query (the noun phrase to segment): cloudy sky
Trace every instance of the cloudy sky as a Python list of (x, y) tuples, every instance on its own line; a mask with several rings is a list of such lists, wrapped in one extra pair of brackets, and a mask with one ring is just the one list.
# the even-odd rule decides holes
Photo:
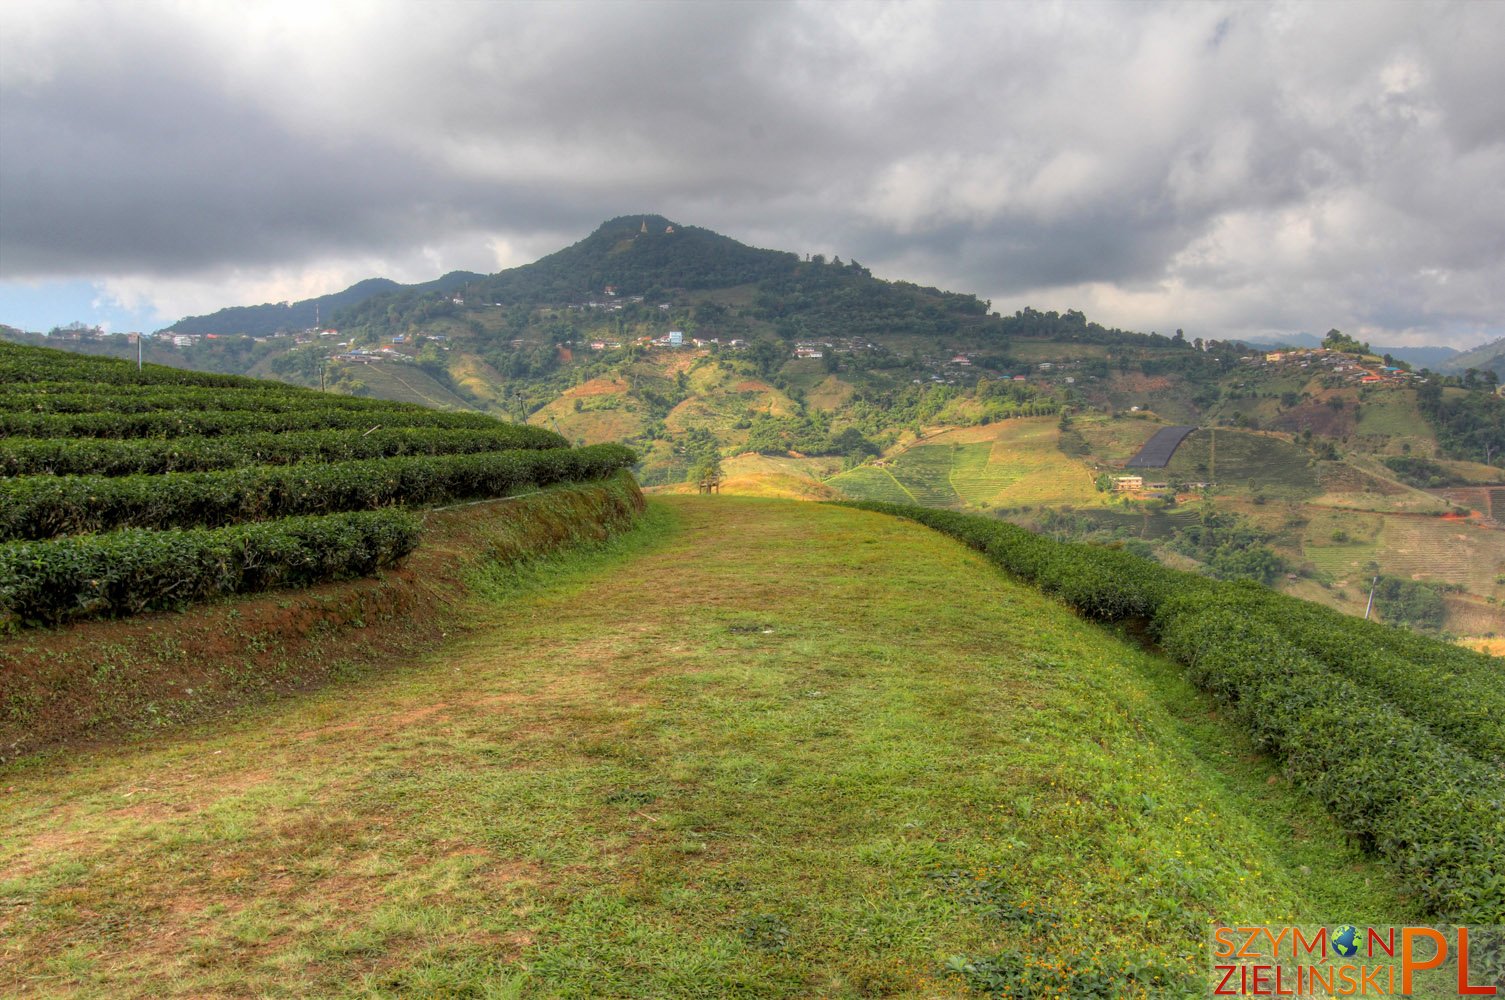
[(1505, 331), (1505, 3), (1106, 4), (946, 3), (434, 3), (78, 4), (13, 0), (0, 7), (0, 321), (36, 330), (75, 320), (146, 329), (223, 306), (310, 297), (377, 274), (415, 282), (458, 268), (487, 272), (524, 263), (580, 238), (609, 216), (653, 211), (761, 246), (855, 258), (883, 277), (910, 279), (991, 298), (995, 310), (1074, 307), (1107, 324), (1212, 337), (1340, 328), (1382, 343), (1477, 345)]

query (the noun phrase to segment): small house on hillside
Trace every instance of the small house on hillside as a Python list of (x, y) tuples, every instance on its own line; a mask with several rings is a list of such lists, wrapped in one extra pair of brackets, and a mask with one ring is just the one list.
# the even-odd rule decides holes
[(1142, 476), (1134, 475), (1116, 476), (1113, 481), (1113, 488), (1115, 492), (1123, 492), (1138, 491), (1144, 489), (1144, 481)]

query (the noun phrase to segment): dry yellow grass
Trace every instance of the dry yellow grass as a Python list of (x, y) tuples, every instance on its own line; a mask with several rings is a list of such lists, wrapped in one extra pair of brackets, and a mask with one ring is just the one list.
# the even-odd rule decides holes
[[(642, 405), (625, 393), (625, 383), (620, 383), (620, 390), (607, 380), (594, 380), (575, 387), (531, 415), (528, 423), (558, 431), (572, 442), (582, 441), (589, 444), (620, 441), (640, 434), (646, 425)], [(578, 401), (582, 408), (578, 411), (574, 408)], [(621, 393), (613, 399), (613, 392)]]
[(473, 396), (492, 404), (505, 404), (500, 387), (505, 380), (499, 372), (482, 358), (472, 354), (456, 352), (450, 354), (448, 369), (451, 376), (460, 387)]
[(828, 412), (835, 411), (848, 402), (854, 394), (856, 388), (832, 374), (818, 384), (807, 393), (806, 402), (812, 409)]
[(1499, 637), (1464, 637), (1459, 640), (1459, 644), (1478, 651), (1494, 656), (1505, 657), (1505, 638)]

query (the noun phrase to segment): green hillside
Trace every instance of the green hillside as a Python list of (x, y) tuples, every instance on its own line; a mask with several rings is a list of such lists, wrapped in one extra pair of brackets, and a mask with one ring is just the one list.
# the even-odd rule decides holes
[(448, 385), (438, 380), (429, 372), (415, 365), (399, 363), (367, 364), (336, 366), (334, 374), (341, 375), (360, 384), (363, 393), (377, 398), (441, 409), (480, 409), (475, 401), (459, 395)]
[(1505, 341), (1497, 340), (1470, 350), (1455, 354), (1437, 366), (1440, 371), (1461, 375), (1469, 369), (1493, 371), (1500, 378), (1505, 379)]
[(1169, 663), (1082, 621), (947, 538), (901, 520), (835, 507), (721, 497), (656, 500), (648, 528), (611, 552), (492, 581), (491, 598), (469, 609), (469, 630), (421, 661), (217, 725), (4, 772), (8, 820), (0, 830), (1, 992), (23, 994), (664, 997), (969, 996), (1003, 976), (1033, 997), (1203, 996), (1209, 925), (1341, 918), (1361, 925), (1419, 920), (1386, 868), (1366, 857)]
[[(1125, 526), (1073, 516), (1065, 508), (1109, 509), (1152, 520), (1164, 504), (1212, 500), (1231, 518), (1243, 551), (1216, 556), (1224, 540), (1151, 531), (1142, 538), (1169, 562), (1254, 564), (1254, 577), (1354, 610), (1351, 578), (1361, 569), (1465, 587), (1470, 611), (1443, 626), (1454, 633), (1505, 632), (1505, 534), (1469, 548), (1485, 568), (1477, 572), (1417, 570), (1400, 523), (1358, 560), (1305, 528), (1335, 509), (1399, 516), (1446, 514), (1453, 503), (1491, 508), (1474, 493), (1450, 498), (1424, 491), (1460, 477), (1476, 487), (1505, 483), (1505, 403), (1484, 374), (1415, 377), (1397, 368), (1379, 376), (1384, 358), (1327, 351), (1269, 352), (1180, 332), (1170, 337), (1107, 328), (1074, 310), (996, 315), (976, 297), (879, 277), (857, 262), (749, 247), (729, 237), (652, 214), (610, 219), (580, 241), (533, 263), (452, 285), (386, 289), (338, 311), (339, 338), (216, 337), (180, 348), (148, 342), (147, 358), (201, 369), (268, 374), (293, 383), (449, 409), (470, 409), (556, 431), (573, 444), (626, 443), (640, 456), (633, 473), (647, 489), (678, 489), (690, 470), (709, 460), (741, 461), (727, 488), (753, 495), (913, 499), (935, 506), (997, 511), (1054, 532), (1119, 537)], [(1199, 427), (1165, 469), (1133, 470), (1123, 466), (1156, 428), (1171, 423)], [(1137, 471), (1165, 487), (1209, 482), (1210, 498), (1184, 490), (1179, 497), (1113, 492), (1113, 477)], [(77, 350), (125, 355), (136, 348), (123, 339), (67, 332)], [(1383, 462), (1428, 462), (1446, 475), (1406, 480)], [(364, 365), (330, 358), (354, 351), (385, 359)], [(1484, 508), (1477, 519), (1493, 532), (1500, 523)]]

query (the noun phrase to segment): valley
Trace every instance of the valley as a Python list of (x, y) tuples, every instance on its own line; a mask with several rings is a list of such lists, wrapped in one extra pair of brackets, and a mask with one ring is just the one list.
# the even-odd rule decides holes
[[(492, 275), (449, 275), (436, 284), (403, 287), (366, 283), (322, 305), (338, 326), (259, 337), (236, 336), (251, 314), (229, 310), (178, 325), (179, 347), (152, 342), (148, 354), (171, 363), (226, 368), (344, 393), (485, 413), (551, 430), (577, 446), (626, 442), (638, 455), (634, 473), (650, 492), (684, 492), (706, 469), (717, 468), (722, 492), (807, 499), (875, 499), (984, 512), (1066, 536), (1126, 544), (1173, 565), (1239, 573), (1349, 612), (1364, 614), (1371, 585), (1382, 593), (1371, 614), (1468, 638), (1505, 634), (1505, 540), (1488, 488), (1505, 486), (1505, 469), (1485, 463), (1505, 451), (1505, 402), (1491, 392), (1498, 376), (1486, 369), (1427, 377), (1336, 332), (1292, 350), (1107, 329), (1074, 311), (994, 314), (977, 298), (875, 277), (859, 263), (757, 249), (656, 215), (610, 219), (586, 239), (529, 265)], [(1127, 462), (1159, 428), (1197, 426), (1164, 469), (1133, 469)], [(1119, 491), (1115, 479), (1138, 473), (1148, 489)], [(71, 344), (76, 349), (125, 351), (106, 339)], [(254, 313), (265, 324), (281, 313)]]
[[(450, 409), (0, 344), (0, 772), (10, 819), (0, 837), (0, 990), (71, 995), (602, 995), (1188, 997), (1206, 993), (1206, 928), (1339, 912), (1368, 924), (1500, 920), (1505, 689), (1489, 643), (1494, 526), (1459, 502), (1495, 509), (1486, 466), (1402, 454), (1344, 456), (1317, 438), (1212, 421), (1140, 470), (1126, 465), (1168, 421), (1143, 407), (1096, 409), (1064, 381), (979, 378), (973, 389), (869, 379), (847, 393), (834, 372), (751, 369), (714, 351), (648, 349), (514, 424), (469, 407)], [(643, 494), (628, 468), (654, 468), (630, 447), (579, 436), (615, 399), (645, 427), (632, 441), (661, 461), (689, 462), (712, 496), (672, 479)], [(1342, 606), (1383, 559), (1411, 575), (1377, 574), (1375, 605), (1393, 628), (1278, 594), (1260, 583)], [(1476, 623), (1479, 653), (1426, 637), (1459, 620)]]

